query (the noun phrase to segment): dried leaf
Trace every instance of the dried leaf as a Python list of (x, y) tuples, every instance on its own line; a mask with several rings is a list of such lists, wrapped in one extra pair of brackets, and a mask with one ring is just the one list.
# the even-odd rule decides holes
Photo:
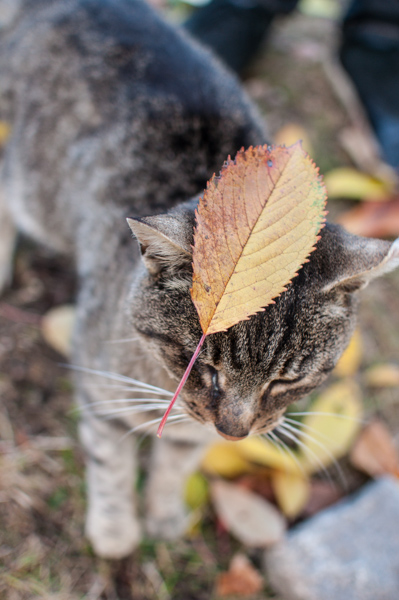
[(259, 496), (234, 484), (221, 481), (214, 481), (211, 487), (211, 493), (216, 513), (226, 528), (238, 539), (248, 547), (266, 547), (273, 544), (282, 539), (285, 529), (285, 522), (283, 518), (274, 506)]
[(386, 201), (392, 192), (392, 188), (387, 182), (379, 180), (366, 174), (349, 167), (342, 167), (333, 170), (327, 173), (324, 178), (329, 198), (342, 198), (372, 201)]
[(306, 504), (308, 500), (310, 492), (310, 485), (308, 480), (302, 475), (295, 474), (277, 471), (272, 476), (272, 482), (273, 488), (278, 504), (285, 515), (289, 518), (294, 518), (299, 515)]
[(71, 350), (71, 341), (76, 312), (74, 306), (68, 305), (64, 305), (52, 309), (46, 313), (42, 320), (41, 325), (42, 334), (47, 343), (64, 356), (69, 357)]
[(306, 518), (310, 517), (327, 507), (339, 501), (343, 496), (343, 492), (338, 487), (331, 484), (331, 482), (319, 480), (310, 480), (310, 493), (308, 501), (306, 505), (301, 513), (301, 517)]
[(238, 448), (238, 444), (231, 442), (220, 442), (212, 445), (207, 451), (201, 463), (202, 469), (207, 473), (213, 475), (217, 475), (228, 478), (233, 478), (238, 476), (251, 470), (251, 465), (243, 457)]
[(342, 225), (351, 233), (367, 237), (395, 237), (399, 235), (399, 197), (395, 197), (387, 202), (371, 202), (362, 204), (342, 214), (336, 221)]
[(348, 346), (337, 363), (334, 372), (338, 377), (344, 377), (354, 375), (358, 370), (361, 364), (363, 352), (362, 338), (359, 330), (356, 330), (351, 339)]
[(390, 388), (399, 386), (399, 368), (397, 365), (389, 364), (381, 364), (373, 366), (366, 370), (364, 374), (364, 378), (366, 385), (373, 387)]
[(351, 451), (350, 460), (355, 467), (374, 477), (390, 474), (399, 477), (399, 457), (390, 432), (386, 426), (380, 421), (375, 420), (364, 428)]
[(278, 131), (274, 136), (274, 140), (277, 146), (278, 145), (292, 146), (300, 140), (303, 148), (309, 155), (313, 155), (313, 149), (307, 132), (304, 127), (296, 123), (288, 123), (280, 129)]
[(309, 472), (318, 471), (321, 466), (327, 466), (347, 453), (351, 446), (360, 427), (360, 421), (362, 414), (362, 408), (359, 388), (353, 381), (347, 380), (332, 385), (318, 397), (303, 420), (308, 436), (303, 441), (307, 450), (306, 454)]
[(253, 595), (261, 591), (264, 584), (263, 578), (244, 554), (237, 554), (232, 558), (228, 572), (218, 574), (216, 585), (216, 596), (223, 597), (233, 595), (245, 597)]
[(287, 285), (296, 274), (314, 248), (324, 219), (325, 192), (316, 168), (298, 143), (290, 148), (278, 147), (258, 147), (239, 152), (234, 161), (228, 160), (218, 177), (213, 177), (199, 204), (197, 215), (197, 225), (194, 238), (192, 298), (198, 312), (202, 329), (205, 335), (225, 330), (261, 310), (285, 290)]
[(244, 458), (249, 461), (265, 466), (300, 475), (301, 471), (299, 464), (299, 455), (293, 451), (289, 454), (279, 449), (268, 441), (258, 437), (250, 437), (238, 442), (234, 443), (238, 453)]

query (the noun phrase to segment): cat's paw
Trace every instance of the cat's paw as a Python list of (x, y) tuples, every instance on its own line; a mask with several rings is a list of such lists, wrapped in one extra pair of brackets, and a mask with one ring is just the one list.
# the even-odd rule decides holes
[(153, 515), (148, 515), (145, 524), (148, 535), (153, 538), (160, 538), (166, 540), (172, 540), (183, 536), (187, 529), (188, 525), (188, 517), (185, 511), (181, 511), (173, 514)]
[(141, 539), (141, 529), (139, 524), (132, 514), (114, 514), (108, 515), (100, 512), (90, 511), (87, 516), (86, 525), (86, 535), (91, 543), (94, 551), (98, 556), (108, 559), (118, 559), (126, 557), (133, 552), (138, 545)]

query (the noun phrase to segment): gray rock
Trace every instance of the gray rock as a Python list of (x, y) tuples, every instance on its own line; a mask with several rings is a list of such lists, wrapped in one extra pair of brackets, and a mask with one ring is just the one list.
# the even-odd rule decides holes
[(293, 529), (282, 541), (266, 552), (266, 569), (269, 581), (276, 591), (286, 600), (399, 600), (399, 481), (384, 477), (365, 486), (361, 492), (320, 513), (311, 519)]

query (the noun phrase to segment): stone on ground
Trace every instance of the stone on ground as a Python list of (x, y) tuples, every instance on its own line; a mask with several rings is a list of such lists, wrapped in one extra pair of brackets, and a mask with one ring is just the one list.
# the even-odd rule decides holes
[(399, 481), (385, 477), (367, 485), (361, 492), (320, 513), (311, 519), (293, 529), (284, 540), (266, 551), (266, 567), (268, 579), (274, 589), (286, 600), (399, 600)]

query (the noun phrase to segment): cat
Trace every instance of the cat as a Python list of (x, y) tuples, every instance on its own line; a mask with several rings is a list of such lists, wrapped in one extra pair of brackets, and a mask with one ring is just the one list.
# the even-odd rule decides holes
[[(135, 506), (136, 437), (146, 431), (153, 432), (203, 333), (190, 295), (194, 210), (208, 179), (241, 147), (267, 143), (263, 122), (236, 79), (207, 51), (140, 0), (23, 0), (21, 9), (0, 38), (0, 118), (11, 125), (11, 134), (3, 152), (0, 175), (0, 290), (9, 284), (17, 229), (70, 258), (76, 268), (79, 285), (71, 362), (74, 366), (76, 397), (81, 408), (80, 435), (87, 459), (88, 503), (86, 533), (97, 555), (109, 558), (126, 557), (138, 544), (142, 533)], [(286, 407), (318, 386), (333, 368), (354, 331), (358, 291), (370, 280), (399, 265), (399, 245), (355, 237), (334, 224), (326, 224), (316, 249), (283, 294), (264, 310), (224, 332), (209, 336), (167, 424), (161, 440), (154, 439), (146, 493), (146, 521), (148, 533), (168, 539), (182, 534), (186, 524), (182, 492), (187, 475), (197, 466), (205, 445), (221, 436), (232, 439), (268, 432), (281, 422)], [(127, 217), (137, 241), (132, 240)]]

